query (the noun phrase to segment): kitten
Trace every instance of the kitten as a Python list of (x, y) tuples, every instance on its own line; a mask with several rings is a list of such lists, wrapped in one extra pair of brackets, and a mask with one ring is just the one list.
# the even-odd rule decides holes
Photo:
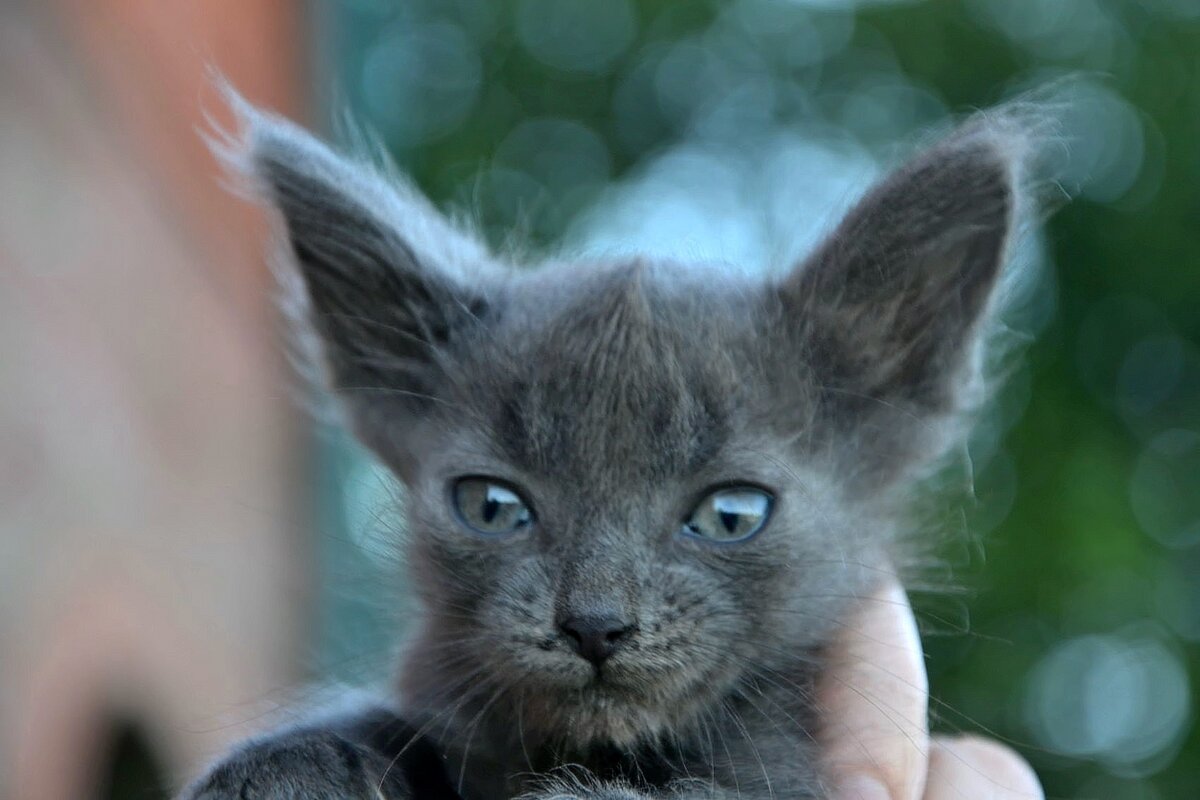
[(981, 386), (980, 354), (1015, 220), (1020, 219), (1029, 140), (1012, 114), (976, 118), (871, 189), (811, 257), (780, 279), (752, 278), (717, 268), (636, 260), (513, 269), (448, 221), (401, 179), (334, 153), (297, 127), (236, 100), (243, 127), (223, 153), (282, 214), (288, 248), (284, 279), (294, 320), (354, 433), (402, 480), (407, 490), (408, 560), (421, 614), (418, 633), (405, 655), (395, 695), (369, 708), (270, 735), (236, 750), (184, 793), (189, 798), (720, 798), (825, 797), (813, 743), (819, 726), (811, 695), (822, 652), (851, 600), (868, 592), (897, 556), (905, 503), (917, 481), (960, 438)]

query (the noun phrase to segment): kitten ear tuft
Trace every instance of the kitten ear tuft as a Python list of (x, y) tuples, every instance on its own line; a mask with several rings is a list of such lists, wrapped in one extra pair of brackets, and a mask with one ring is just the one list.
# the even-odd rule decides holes
[(477, 324), (489, 305), (484, 288), (498, 270), (484, 245), (456, 228), (404, 179), (377, 164), (340, 155), (295, 124), (256, 108), (224, 84), (221, 91), (235, 116), (236, 130), (209, 135), (210, 147), (240, 184), (239, 188), (277, 209), (283, 221), (284, 251), (277, 270), (286, 311), (294, 327), (303, 358), (350, 415), (350, 423), (369, 445), (383, 449), (378, 421), (384, 408), (392, 415), (418, 413), (437, 397), (440, 382), (446, 378), (447, 352), (453, 339)]
[(1028, 213), (1028, 170), (1037, 150), (1037, 134), (1012, 110), (978, 116), (874, 186), (811, 257), (784, 279), (778, 290), (794, 337), (817, 384), (822, 425), (847, 433), (873, 431), (870, 437), (875, 478), (886, 481), (939, 456), (957, 434), (962, 412), (978, 401), (982, 344), (1014, 230)]

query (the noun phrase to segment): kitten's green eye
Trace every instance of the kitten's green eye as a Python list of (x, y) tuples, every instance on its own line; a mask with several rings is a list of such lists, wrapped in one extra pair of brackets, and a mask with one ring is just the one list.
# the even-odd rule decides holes
[(685, 535), (717, 542), (733, 542), (746, 540), (758, 533), (767, 523), (773, 504), (773, 497), (765, 491), (751, 486), (736, 486), (716, 490), (707, 495), (691, 513), (684, 523), (682, 531)]
[(459, 516), (467, 526), (480, 533), (491, 535), (511, 533), (527, 526), (534, 520), (531, 509), (513, 489), (492, 479), (477, 477), (467, 477), (457, 481), (453, 489), (453, 501)]

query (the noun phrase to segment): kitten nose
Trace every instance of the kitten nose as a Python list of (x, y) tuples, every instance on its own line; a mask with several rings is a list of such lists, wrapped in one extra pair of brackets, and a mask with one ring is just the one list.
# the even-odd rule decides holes
[(559, 622), (559, 628), (572, 643), (575, 649), (580, 656), (598, 666), (610, 657), (630, 636), (635, 627), (614, 616), (576, 615)]

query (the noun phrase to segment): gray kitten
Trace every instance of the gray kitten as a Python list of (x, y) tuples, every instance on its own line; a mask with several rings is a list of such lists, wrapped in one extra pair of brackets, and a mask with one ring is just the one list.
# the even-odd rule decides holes
[(898, 557), (904, 508), (918, 479), (963, 435), (965, 417), (979, 401), (981, 346), (1021, 199), (1029, 139), (1011, 113), (976, 118), (873, 188), (810, 258), (780, 279), (746, 278), (718, 268), (640, 260), (511, 268), (449, 222), (402, 180), (334, 153), (294, 125), (241, 104), (242, 129), (223, 153), (283, 215), (289, 248), (284, 280), (301, 335), (355, 434), (402, 480), (408, 492), (408, 562), (421, 609), (418, 632), (405, 654), (396, 693), (374, 707), (279, 732), (240, 747), (186, 791), (188, 798), (746, 798), (826, 796), (813, 744), (820, 733), (812, 685), (839, 619)]

